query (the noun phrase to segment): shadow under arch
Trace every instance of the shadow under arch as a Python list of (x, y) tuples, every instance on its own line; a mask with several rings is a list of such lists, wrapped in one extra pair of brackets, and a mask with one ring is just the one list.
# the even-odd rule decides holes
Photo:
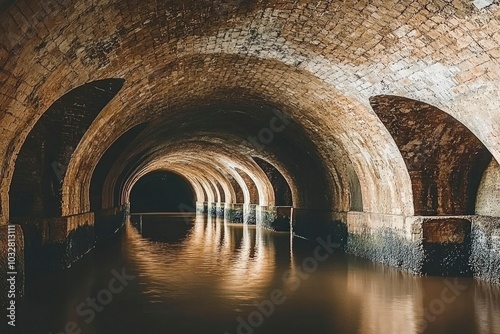
[(124, 85), (125, 80), (120, 78), (110, 78), (91, 82), (73, 89), (55, 101), (36, 123), (25, 140), (17, 158), (9, 193), (10, 217), (58, 217), (62, 215), (61, 200), (62, 182), (64, 178), (67, 166), (80, 141), (91, 124), (102, 110), (116, 95)]
[(120, 78), (108, 78), (87, 83), (71, 90), (55, 101), (38, 120), (29, 133), (18, 154), (9, 191), (9, 223), (21, 225), (24, 235), (26, 272), (30, 275), (31, 271), (46, 270), (55, 267), (67, 267), (90, 250), (94, 244), (93, 215), (89, 213), (76, 217), (62, 217), (62, 185), (68, 165), (86, 132), (101, 112), (122, 89), (125, 80)]
[(112, 194), (108, 194), (103, 192), (106, 178), (110, 172), (113, 164), (122, 152), (127, 149), (129, 144), (146, 128), (147, 123), (143, 123), (133, 127), (127, 131), (110, 146), (101, 158), (94, 171), (92, 176), (90, 188), (90, 206), (92, 213), (106, 208), (106, 204), (113, 201), (107, 197), (114, 195)]
[(155, 171), (145, 175), (138, 180), (131, 189), (130, 198), (130, 207), (131, 213), (144, 212), (184, 212), (183, 207), (186, 206), (194, 208), (195, 204), (194, 192), (189, 182), (180, 175), (170, 171)]
[(467, 215), (475, 213), (475, 205), (478, 189), (482, 175), (493, 157), (483, 144), (467, 127), (445, 112), (427, 103), (399, 96), (381, 95), (370, 98), (370, 105), (391, 134), (401, 153), (408, 169), (412, 185), (415, 215)]
[(275, 198), (275, 206), (293, 206), (293, 198), (291, 188), (288, 182), (279, 170), (273, 165), (265, 160), (258, 157), (252, 157), (253, 159), (259, 166), (267, 176), (273, 187)]

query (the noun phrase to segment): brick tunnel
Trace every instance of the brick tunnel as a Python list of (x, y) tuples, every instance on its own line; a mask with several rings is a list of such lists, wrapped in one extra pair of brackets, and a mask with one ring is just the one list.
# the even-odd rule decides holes
[(123, 227), (134, 206), (133, 198), (147, 195), (149, 185), (175, 179), (183, 190), (170, 207), (144, 210), (195, 212), (238, 223), (255, 225), (309, 239), (330, 235), (344, 251), (416, 274), (468, 276), (500, 284), (500, 186), (500, 92), (500, 40), (499, 5), (489, 1), (338, 1), (224, 0), (176, 1), (0, 0), (0, 118), (1, 134), (0, 229), (4, 257), (9, 226), (20, 233), (17, 256), (20, 274), (29, 265), (67, 269)]

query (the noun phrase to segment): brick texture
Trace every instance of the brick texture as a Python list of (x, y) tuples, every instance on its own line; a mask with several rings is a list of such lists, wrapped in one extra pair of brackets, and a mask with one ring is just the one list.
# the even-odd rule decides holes
[[(9, 218), (9, 194), (18, 156), (25, 141), (38, 120), (65, 93), (88, 82), (111, 78), (125, 79), (125, 85), (92, 123), (72, 153), (62, 187), (62, 215), (90, 212), (90, 187), (94, 171), (110, 146), (128, 130), (144, 122), (151, 131), (163, 125), (172, 130), (194, 122), (188, 137), (201, 139), (199, 144), (180, 145), (187, 137), (159, 135), (147, 145), (148, 155), (143, 161), (136, 161), (132, 169), (145, 171), (161, 164), (166, 153), (179, 157), (176, 166), (206, 184), (197, 192), (213, 199), (219, 185), (206, 183), (217, 175), (227, 195), (237, 196), (233, 182), (219, 170), (225, 157), (255, 176), (262, 171), (250, 161), (248, 138), (268, 126), (273, 116), (260, 107), (275, 108), (291, 116), (288, 131), (280, 132), (264, 152), (250, 151), (274, 164), (291, 184), (292, 194), (305, 194), (296, 202), (305, 207), (319, 206), (336, 211), (349, 211), (352, 192), (361, 193), (364, 212), (411, 216), (415, 210), (412, 180), (397, 142), (370, 106), (369, 98), (380, 95), (402, 96), (427, 103), (456, 119), (476, 136), (496, 160), (500, 160), (500, 94), (498, 90), (500, 49), (499, 6), (494, 4), (479, 11), (470, 1), (367, 1), (221, 1), (217, 0), (129, 1), (34, 1), (20, 0), (4, 6), (0, 13), (0, 101), (1, 155), (0, 212), (2, 224)], [(102, 169), (110, 172), (108, 181), (101, 181), (111, 202), (116, 200), (116, 183), (127, 166), (126, 157), (141, 157), (140, 145), (134, 145), (132, 151), (116, 157), (117, 164)], [(274, 197), (265, 178), (256, 185), (266, 202)], [(242, 117), (228, 123), (214, 106), (220, 106)], [(178, 144), (179, 150), (163, 150), (166, 139)], [(221, 125), (227, 130), (218, 137), (214, 136)]]

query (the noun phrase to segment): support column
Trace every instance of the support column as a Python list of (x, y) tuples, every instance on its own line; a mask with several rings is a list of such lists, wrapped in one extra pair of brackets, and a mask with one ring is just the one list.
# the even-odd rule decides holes
[(291, 214), (292, 206), (277, 206), (279, 207), (262, 206), (258, 205), (256, 209), (256, 224), (261, 227), (275, 231), (283, 231), (290, 232), (291, 228)]
[(208, 214), (208, 203), (206, 202), (196, 202), (196, 213), (199, 214)]
[(217, 203), (215, 202), (210, 202), (209, 204), (208, 202), (208, 206), (207, 210), (208, 212), (207, 214), (211, 217), (217, 217)]
[(227, 204), (222, 202), (222, 203), (218, 202), (216, 206), (216, 217), (219, 218), (223, 219), (224, 218), (225, 206)]
[(472, 272), (470, 263), (471, 245), (471, 216), (415, 216), (409, 217), (393, 215), (357, 212), (349, 212), (347, 215), (348, 235), (347, 251), (355, 255), (367, 258), (417, 274), (456, 276), (470, 276)]
[(471, 239), (471, 253), (470, 262), (472, 271), (474, 277), (496, 284), (500, 284), (500, 217), (482, 216), (475, 216), (472, 218)]
[(471, 230), (471, 223), (470, 218), (462, 217), (434, 217), (428, 218), (422, 218), (422, 234), (423, 248), (425, 256), (422, 272), (429, 275), (458, 276), (471, 276), (472, 271), (469, 263), (471, 242), (470, 236)]
[(348, 212), (346, 217), (347, 221), (348, 234), (346, 251), (352, 254), (366, 258), (408, 271), (415, 274), (421, 274), (425, 258), (422, 240), (422, 222), (413, 217), (407, 218), (402, 215), (396, 215), (356, 212)]
[(225, 210), (224, 217), (225, 222), (231, 223), (242, 224), (244, 223), (243, 214), (244, 212), (243, 207), (244, 205), (240, 203), (231, 203), (229, 204), (228, 204)]
[(328, 238), (340, 248), (344, 248), (347, 240), (347, 228), (345, 222), (345, 215), (325, 210), (318, 210), (298, 208), (292, 208), (291, 215), (291, 219), (292, 231), (294, 235), (308, 239), (315, 240), (319, 237), (324, 238)]
[(244, 204), (243, 208), (244, 218), (244, 224), (252, 225), (256, 225), (256, 209), (257, 205), (253, 204)]

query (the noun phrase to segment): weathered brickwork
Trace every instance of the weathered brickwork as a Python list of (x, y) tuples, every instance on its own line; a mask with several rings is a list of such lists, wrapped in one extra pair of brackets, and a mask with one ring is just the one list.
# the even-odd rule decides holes
[(482, 175), (491, 160), (491, 155), (484, 145), (463, 125), (451, 116), (432, 106), (418, 101), (392, 96), (378, 96), (370, 99), (374, 110), (390, 132), (399, 148), (404, 159), (411, 179), (414, 198), (415, 215), (457, 215), (474, 214), (477, 194)]
[[(276, 177), (268, 177), (253, 157), (268, 161), (288, 183), (294, 206), (340, 215), (349, 235), (377, 235), (395, 242), (389, 245), (391, 254), (400, 254), (385, 262), (413, 269), (420, 262), (418, 233), (412, 233), (409, 222), (415, 214), (474, 214), (474, 203), (479, 211), (497, 215), (482, 196), (474, 201), (481, 175), (491, 156), (500, 161), (500, 65), (500, 5), (476, 6), (469, 0), (436, 0), (260, 1), (178, 0), (162, 1), (18, 0), (0, 2), (0, 157), (0, 225), (11, 219), (9, 193), (18, 189), (20, 165), (37, 163), (21, 150), (39, 120), (65, 94), (85, 84), (104, 79), (124, 79), (124, 86), (85, 129), (76, 127), (75, 132), (86, 130), (71, 152), (61, 189), (60, 210), (63, 217), (105, 209), (113, 210), (125, 204), (135, 182), (148, 172), (164, 168), (183, 174), (192, 185), (198, 202), (274, 205)], [(370, 98), (388, 95), (411, 99), (421, 105), (441, 110), (436, 124), (451, 118), (464, 125), (449, 141), (447, 153), (438, 157), (453, 160), (456, 173), (431, 173), (429, 182), (416, 182), (415, 175), (426, 169), (410, 164), (412, 150), (403, 148), (415, 141), (422, 154), (436, 141), (430, 128), (422, 132), (412, 123), (421, 120), (417, 117), (406, 119), (406, 127), (397, 128), (399, 117), (394, 109), (374, 110)], [(498, 196), (488, 177), (478, 193)], [(469, 186), (447, 176), (457, 174), (469, 180)], [(415, 261), (402, 264), (405, 253)], [(454, 198), (465, 187), (464, 198)], [(406, 130), (406, 138), (394, 129)], [(484, 159), (475, 159), (476, 154), (484, 155)], [(456, 152), (450, 149), (459, 141)]]
[(498, 204), (500, 201), (500, 166), (496, 160), (493, 160), (485, 171), (479, 186), (476, 204), (476, 214), (478, 215), (496, 217), (500, 217), (500, 207)]

